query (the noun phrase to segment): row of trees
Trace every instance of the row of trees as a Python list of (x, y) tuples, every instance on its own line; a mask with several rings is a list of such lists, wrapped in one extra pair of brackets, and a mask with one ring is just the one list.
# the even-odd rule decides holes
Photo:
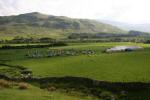
[(66, 46), (67, 44), (63, 42), (56, 42), (54, 43), (46, 44), (42, 44), (28, 45), (29, 44), (25, 45), (14, 46), (10, 45), (4, 45), (1, 47), (0, 48), (1, 49), (23, 49), (36, 48), (43, 48), (57, 46)]
[(17, 36), (15, 37), (11, 40), (1, 40), (0, 42), (3, 43), (51, 43), (56, 42), (56, 39), (48, 38), (49, 37), (39, 38), (34, 38), (30, 37), (32, 38), (26, 38)]
[(133, 31), (131, 31), (127, 34), (116, 34), (108, 33), (110, 34), (106, 33), (97, 33), (93, 34), (87, 33), (79, 33), (81, 34), (77, 33), (73, 33), (68, 36), (68, 39), (71, 40), (86, 41), (105, 42), (143, 42), (143, 43), (147, 42), (150, 38), (150, 34)]
[[(70, 40), (74, 40), (79, 42), (85, 41), (89, 42), (87, 41), (94, 41), (96, 40), (98, 42), (141, 42), (148, 43), (148, 42), (150, 39), (150, 34), (142, 32), (136, 31), (129, 31), (128, 34), (124, 34), (118, 33), (119, 34), (107, 33), (92, 33), (94, 34), (90, 33), (72, 33), (66, 38), (60, 41), (66, 42), (70, 42)], [(0, 40), (0, 43), (53, 43), (57, 42), (56, 39), (51, 38), (47, 37), (39, 38), (34, 38), (32, 37), (28, 38), (17, 36), (15, 37), (11, 40)]]
[(78, 39), (81, 38), (79, 39), (93, 38), (111, 38), (115, 37), (113, 38), (126, 37), (131, 37), (129, 38), (134, 37), (150, 37), (150, 34), (146, 33), (143, 33), (134, 31), (130, 31), (128, 34), (124, 34), (118, 33), (119, 34), (107, 33), (94, 33), (96, 34), (92, 33), (94, 34), (88, 33), (71, 33), (68, 37), (68, 39)]

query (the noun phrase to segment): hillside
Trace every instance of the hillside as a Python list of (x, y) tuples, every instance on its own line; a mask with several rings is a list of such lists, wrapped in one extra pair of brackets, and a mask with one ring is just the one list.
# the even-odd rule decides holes
[(122, 29), (125, 30), (129, 31), (130, 30), (134, 30), (144, 32), (150, 33), (150, 27), (149, 29), (150, 23), (137, 24), (131, 23), (127, 23), (115, 21), (107, 20), (98, 20), (98, 21), (112, 25)]
[(0, 17), (0, 34), (1, 38), (18, 36), (22, 36), (27, 37), (27, 36), (38, 37), (46, 37), (61, 38), (65, 37), (70, 33), (102, 33), (100, 32), (109, 33), (124, 33), (124, 31), (116, 27), (93, 20), (83, 19), (74, 19), (62, 16), (58, 16), (46, 15), (36, 12), (32, 12), (34, 13), (19, 14), (21, 15), (11, 16), (6, 16)]

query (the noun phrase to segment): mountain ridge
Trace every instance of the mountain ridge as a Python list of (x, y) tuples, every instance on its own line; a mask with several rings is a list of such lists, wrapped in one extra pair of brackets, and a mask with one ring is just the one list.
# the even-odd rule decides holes
[(71, 18), (64, 16), (60, 16), (48, 15), (42, 14), (38, 12), (34, 12), (30, 13), (27, 13), (18, 15), (8, 16), (0, 16), (0, 35), (3, 36), (30, 36), (34, 37), (38, 36), (53, 37), (55, 38), (60, 37), (66, 37), (68, 34), (73, 33), (92, 33), (90, 34), (99, 33), (112, 33), (116, 34), (125, 33), (125, 31), (120, 29), (117, 27), (94, 20), (86, 19), (81, 19)]

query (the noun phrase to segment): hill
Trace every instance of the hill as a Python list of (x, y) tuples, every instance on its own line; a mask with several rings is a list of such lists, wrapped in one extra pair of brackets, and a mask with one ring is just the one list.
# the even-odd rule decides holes
[(102, 22), (115, 26), (124, 30), (130, 31), (128, 30), (134, 30), (144, 32), (150, 33), (150, 28), (149, 30), (150, 23), (137, 24), (129, 23), (120, 22), (116, 21), (106, 20), (97, 20), (101, 22)]
[(124, 33), (124, 31), (116, 27), (93, 20), (85, 19), (75, 19), (62, 16), (45, 15), (37, 12), (32, 12), (34, 13), (19, 14), (21, 15), (11, 16), (1, 16), (0, 19), (0, 35), (2, 38), (9, 37), (20, 36), (29, 37), (27, 36), (34, 37), (48, 37), (59, 38), (63, 38), (67, 36), (68, 34), (73, 33), (102, 33), (100, 32), (107, 33)]

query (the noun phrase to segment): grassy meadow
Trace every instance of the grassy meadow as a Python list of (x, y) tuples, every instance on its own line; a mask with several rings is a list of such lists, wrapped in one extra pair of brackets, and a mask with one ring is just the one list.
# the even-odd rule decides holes
[(37, 87), (30, 85), (28, 89), (24, 90), (21, 90), (16, 87), (10, 88), (2, 88), (0, 91), (0, 100), (91, 100), (95, 99), (93, 100), (99, 100), (96, 97), (92, 96), (82, 95), (84, 94), (78, 93), (72, 93), (68, 94), (62, 91), (52, 91), (50, 92), (46, 90), (40, 89)]
[[(71, 18), (63, 16), (46, 15), (36, 12), (31, 12), (23, 14), (10, 16), (0, 16), (0, 100), (150, 100), (150, 35), (149, 33), (132, 30), (123, 30), (117, 27), (105, 23), (105, 21), (102, 22), (91, 19), (87, 19)], [(134, 46), (119, 52), (107, 52), (106, 49), (114, 47), (114, 46)], [(11, 5), (18, 3), (14, 7), (20, 5), (18, 4), (24, 5), (23, 3), (11, 0)], [(5, 4), (4, 0), (3, 0), (0, 8), (4, 9), (3, 5), (10, 6)], [(0, 13), (0, 15), (4, 15), (10, 12)], [(58, 5), (62, 6), (63, 2)]]
[[(107, 43), (69, 43), (68, 46), (52, 47), (41, 48), (19, 49), (0, 49), (0, 74), (4, 74), (8, 76), (15, 77), (20, 76), (20, 69), (14, 66), (22, 66), (32, 71), (34, 76), (43, 77), (60, 77), (67, 76), (84, 77), (97, 80), (101, 80), (113, 82), (150, 82), (150, 61), (149, 63), (150, 55), (150, 44), (123, 42), (118, 43), (116, 42), (111, 42)], [(100, 89), (102, 91), (99, 93), (100, 97), (98, 97), (86, 91), (88, 93), (82, 93), (81, 90), (73, 90), (76, 88), (71, 88), (67, 87), (67, 84), (64, 84), (64, 89), (62, 84), (53, 84), (57, 86), (55, 91), (47, 91), (48, 87), (43, 89), (39, 88), (38, 83), (27, 83), (31, 85), (29, 85), (28, 89), (23, 90), (19, 89), (16, 85), (10, 88), (1, 88), (2, 83), (0, 81), (0, 100), (58, 100), (106, 100), (107, 97), (115, 98), (115, 100), (149, 100), (150, 98), (149, 94), (150, 90), (132, 91), (128, 91), (125, 97), (121, 98), (120, 93), (114, 93), (116, 92)], [(71, 56), (60, 56), (52, 57), (30, 58), (25, 55), (29, 52), (33, 52), (37, 51), (46, 56), (48, 50), (53, 50), (53, 49), (62, 50), (72, 49), (77, 50), (92, 50), (96, 53), (91, 55), (86, 54), (82, 54)], [(145, 49), (138, 51), (127, 52), (109, 53), (104, 53), (103, 51), (108, 48), (115, 46), (119, 46), (120, 45), (129, 45), (140, 46)], [(8, 44), (14, 46), (21, 46), (27, 44)], [(39, 45), (37, 44), (29, 44), (32, 45)], [(1, 44), (1, 46), (7, 44)], [(84, 87), (83, 90), (87, 90)], [(114, 99), (109, 99), (112, 100)]]
[[(70, 76), (85, 77), (93, 79), (100, 80), (119, 82), (131, 82), (135, 81), (146, 82), (150, 82), (150, 76), (149, 78), (150, 72), (150, 61), (149, 63), (150, 55), (150, 45), (148, 44), (134, 43), (127, 43), (121, 42), (123, 43), (72, 43), (67, 46), (61, 47), (40, 48), (38, 49), (26, 49), (4, 50), (0, 50), (0, 59), (9, 60), (11, 60), (6, 62), (5, 63), (13, 65), (20, 65), (25, 67), (33, 71), (33, 75), (42, 77), (47, 76), (53, 77)], [(43, 53), (51, 49), (73, 49), (71, 48), (79, 50), (90, 49), (95, 51), (96, 53), (93, 55), (87, 55), (67, 56), (62, 56), (46, 58), (29, 58), (25, 56), (28, 51), (33, 51), (37, 50)], [(140, 51), (129, 52), (115, 53), (107, 54), (109, 53), (103, 53), (102, 51), (110, 47), (115, 46), (118, 45), (136, 45), (144, 47), (144, 50)]]

